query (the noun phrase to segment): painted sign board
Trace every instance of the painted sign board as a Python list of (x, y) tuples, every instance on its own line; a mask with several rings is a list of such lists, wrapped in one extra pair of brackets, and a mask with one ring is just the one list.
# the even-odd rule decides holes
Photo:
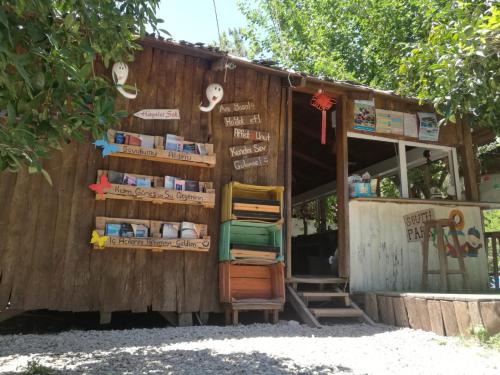
[(425, 222), (434, 218), (434, 213), (433, 209), (426, 209), (420, 211), (414, 212), (403, 216), (404, 221), (407, 240), (409, 242), (421, 242), (424, 237), (424, 230)]
[(246, 156), (248, 155), (260, 153), (267, 152), (268, 148), (268, 143), (266, 142), (258, 142), (260, 143), (256, 143), (248, 145), (235, 146), (229, 147), (230, 154), (232, 158), (237, 157)]
[(220, 105), (219, 108), (219, 112), (222, 113), (230, 113), (247, 112), (254, 111), (255, 109), (255, 104), (251, 101), (247, 101), (245, 102), (241, 102), (225, 103)]
[(160, 187), (145, 187), (116, 184), (110, 184), (111, 188), (105, 192), (102, 196), (96, 195), (96, 200), (109, 199), (127, 199), (127, 197), (133, 198), (137, 200), (150, 201), (156, 203), (169, 203), (192, 204), (197, 204), (212, 207), (215, 205), (215, 194), (211, 193), (195, 192), (167, 189)]
[(224, 117), (224, 121), (225, 127), (230, 127), (241, 126), (259, 124), (261, 123), (261, 119), (259, 114), (253, 114), (249, 115), (245, 115), (235, 116)]
[(263, 155), (265, 156), (260, 156), (249, 158), (234, 160), (233, 164), (236, 170), (240, 170), (254, 167), (258, 167), (263, 166), (268, 164), (269, 160), (267, 155)]
[(157, 250), (161, 251), (166, 250), (201, 251), (208, 251), (210, 247), (210, 238), (196, 239), (184, 239), (180, 238), (176, 239), (156, 238), (151, 237), (149, 238), (123, 237), (108, 236), (105, 247), (132, 248), (140, 248)]
[(179, 120), (180, 118), (179, 109), (144, 109), (133, 114), (137, 117), (146, 120)]
[(178, 109), (143, 109), (138, 112), (134, 113), (134, 116), (140, 118), (144, 120), (178, 120), (181, 118)]
[(271, 137), (269, 132), (253, 130), (240, 128), (234, 128), (233, 135), (234, 138), (241, 139), (245, 139), (259, 141), (270, 141)]

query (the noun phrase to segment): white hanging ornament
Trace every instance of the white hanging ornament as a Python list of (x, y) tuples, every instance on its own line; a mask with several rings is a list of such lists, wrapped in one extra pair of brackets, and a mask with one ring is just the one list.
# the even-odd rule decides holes
[(129, 69), (126, 63), (120, 62), (116, 62), (112, 68), (112, 72), (113, 80), (116, 86), (118, 91), (126, 98), (131, 99), (135, 99), (137, 96), (137, 88), (135, 88), (135, 93), (130, 93), (126, 91), (123, 87), (127, 81)]
[(208, 112), (212, 111), (215, 106), (222, 100), (224, 92), (223, 88), (220, 84), (214, 83), (208, 86), (206, 90), (206, 95), (209, 102), (209, 106), (204, 107), (201, 102), (199, 107), (202, 112)]

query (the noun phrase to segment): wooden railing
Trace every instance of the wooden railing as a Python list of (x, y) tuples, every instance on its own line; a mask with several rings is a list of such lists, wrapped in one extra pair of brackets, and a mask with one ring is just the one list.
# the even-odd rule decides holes
[[(485, 233), (485, 240), (486, 246), (487, 256), (489, 255), (489, 251), (490, 247), (492, 251), (493, 269), (493, 274), (495, 286), (495, 290), (500, 291), (499, 269), (498, 264), (498, 252), (500, 249), (500, 232), (492, 232), (488, 233)], [(491, 248), (490, 245), (490, 238), (491, 240)]]

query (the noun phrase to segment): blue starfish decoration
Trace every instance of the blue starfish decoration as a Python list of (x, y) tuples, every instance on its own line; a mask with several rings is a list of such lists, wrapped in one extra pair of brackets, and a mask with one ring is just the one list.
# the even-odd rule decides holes
[(105, 137), (101, 138), (103, 139), (97, 140), (93, 143), (96, 147), (102, 147), (102, 156), (105, 157), (111, 154), (119, 151), (119, 148), (114, 144), (109, 144)]

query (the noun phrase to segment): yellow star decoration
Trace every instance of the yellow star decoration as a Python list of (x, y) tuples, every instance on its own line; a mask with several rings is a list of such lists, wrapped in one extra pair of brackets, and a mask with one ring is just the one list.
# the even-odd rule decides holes
[(92, 237), (90, 241), (91, 244), (96, 244), (98, 248), (104, 248), (104, 246), (107, 240), (108, 240), (108, 236), (100, 236), (97, 231), (94, 230), (92, 233)]

